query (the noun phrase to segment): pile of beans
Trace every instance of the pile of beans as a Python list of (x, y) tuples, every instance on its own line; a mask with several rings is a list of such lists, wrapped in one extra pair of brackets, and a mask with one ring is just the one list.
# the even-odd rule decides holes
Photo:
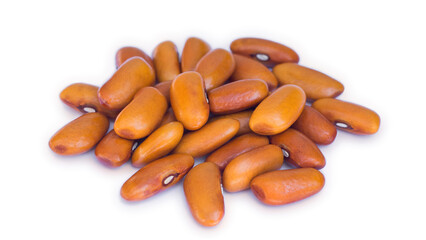
[[(95, 147), (95, 155), (100, 162), (110, 167), (119, 167), (130, 159), (133, 166), (141, 168), (124, 183), (121, 189), (121, 196), (128, 201), (139, 201), (150, 197), (174, 185), (186, 175), (183, 186), (189, 208), (194, 218), (204, 226), (216, 226), (224, 216), (224, 204), (222, 188), (227, 192), (236, 192), (250, 189), (261, 202), (270, 205), (282, 205), (303, 199), (321, 191), (325, 182), (323, 174), (318, 169), (325, 167), (325, 159), (317, 145), (327, 145), (333, 142), (339, 129), (356, 134), (373, 134), (379, 130), (380, 118), (374, 111), (356, 104), (336, 99), (344, 90), (343, 84), (331, 77), (315, 70), (299, 65), (299, 57), (295, 51), (281, 44), (269, 40), (254, 38), (242, 38), (231, 42), (230, 51), (223, 49), (211, 49), (209, 44), (198, 38), (189, 38), (185, 44), (180, 58), (175, 44), (170, 41), (161, 42), (153, 51), (152, 58), (136, 47), (122, 47), (116, 54), (116, 72), (100, 87), (77, 82), (65, 88), (59, 98), (66, 104), (84, 114), (60, 129), (49, 141), (50, 148), (56, 153), (62, 155), (74, 155), (84, 153)], [(193, 167), (194, 158), (206, 156), (205, 161)], [(284, 160), (295, 168), (281, 170)], [(110, 120), (114, 121), (114, 128), (108, 132)]]

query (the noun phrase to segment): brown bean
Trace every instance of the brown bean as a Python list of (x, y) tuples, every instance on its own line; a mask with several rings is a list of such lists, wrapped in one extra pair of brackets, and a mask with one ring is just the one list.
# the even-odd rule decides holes
[(160, 82), (170, 81), (174, 79), (178, 75), (181, 73), (180, 69), (179, 58), (178, 54), (177, 49), (174, 43), (170, 41), (164, 41), (155, 48), (153, 52), (153, 58), (157, 79)]
[(74, 155), (83, 153), (88, 151), (94, 147), (102, 138), (106, 133), (108, 129), (109, 125), (109, 121), (107, 117), (100, 113), (87, 113), (70, 122), (55, 133), (52, 137), (49, 142), (49, 146), (53, 152), (62, 155)]
[(249, 121), (253, 111), (249, 110), (248, 111), (244, 111), (236, 113), (225, 115), (213, 117), (210, 121), (214, 121), (218, 119), (229, 118), (231, 118), (239, 121), (240, 125), (239, 129), (236, 135), (237, 136), (239, 136), (247, 133), (251, 133), (252, 132), (249, 126)]
[(199, 61), (196, 67), (195, 71), (200, 73), (204, 81), (206, 90), (209, 91), (223, 84), (232, 74), (235, 68), (235, 61), (231, 53), (223, 49), (214, 49), (202, 57)]
[(74, 109), (83, 113), (95, 112), (99, 112), (111, 118), (115, 118), (119, 112), (110, 110), (102, 106), (99, 101), (98, 96), (98, 87), (93, 85), (82, 83), (74, 83), (65, 88), (60, 94), (60, 99), (67, 105)]
[(221, 189), (221, 175), (219, 169), (214, 163), (204, 162), (191, 169), (185, 179), (183, 185), (186, 198), (188, 205), (193, 216), (197, 222), (204, 226), (215, 226), (220, 222), (224, 215), (224, 201)]
[(196, 130), (201, 128), (207, 121), (209, 117), (209, 105), (207, 101), (204, 85), (201, 75), (196, 72), (191, 71), (189, 72), (185, 72), (181, 74), (173, 80), (170, 90), (170, 99), (173, 110), (177, 120), (179, 120), (187, 130)]
[(242, 154), (231, 160), (230, 162), (226, 167), (223, 173), (223, 186), (226, 191), (231, 192), (236, 192), (244, 190), (250, 188), (250, 181), (255, 177), (260, 174), (270, 171), (278, 169), (282, 166), (283, 162), (283, 156), (282, 152), (280, 148), (274, 145), (269, 144), (264, 146), (258, 147)]
[(245, 79), (260, 79), (266, 82), (270, 91), (274, 90), (278, 86), (278, 82), (274, 74), (266, 67), (262, 64), (257, 61), (247, 57), (237, 54), (233, 54), (235, 60), (236, 66), (234, 71), (230, 79), (231, 81), (235, 81)]
[(279, 170), (266, 173), (258, 176), (251, 181), (251, 190), (258, 199), (265, 204), (272, 205), (281, 205), (301, 200), (317, 193), (323, 188), (325, 181), (324, 177), (320, 171), (312, 168), (298, 168), (300, 169)]
[(131, 47), (130, 46), (126, 47), (123, 47), (121, 48), (117, 51), (115, 59), (116, 63), (116, 67), (119, 68), (124, 62), (130, 58), (135, 57), (139, 57), (143, 58), (154, 70), (154, 65), (152, 60), (150, 56), (140, 49), (135, 47)]
[(324, 156), (316, 145), (307, 137), (295, 129), (290, 128), (282, 133), (270, 137), (271, 144), (273, 144), (283, 149), (284, 159), (289, 163), (294, 166), (304, 168), (313, 168), (320, 169), (324, 167), (326, 162)]
[(118, 115), (114, 124), (114, 130), (119, 136), (128, 139), (139, 139), (148, 136), (157, 126), (161, 121), (167, 109), (167, 102), (164, 96), (154, 87), (146, 87), (141, 89), (137, 95)]
[(137, 147), (132, 156), (132, 162), (133, 166), (137, 167), (141, 167), (157, 159), (166, 155), (174, 149), (181, 139), (183, 134), (184, 129), (182, 124), (178, 122), (171, 122), (155, 130), (152, 134), (151, 134)]
[(226, 84), (211, 90), (208, 94), (209, 103), (210, 107), (210, 111), (215, 114), (226, 114), (238, 112), (247, 109), (256, 105), (268, 96), (268, 86), (264, 81), (256, 79), (246, 79)]
[(153, 84), (155, 79), (155, 74), (153, 69), (146, 61), (139, 57), (134, 57), (129, 59), (124, 63), (120, 67), (114, 74), (98, 91), (99, 102), (105, 107), (112, 110), (121, 110), (129, 103), (130, 103), (137, 91), (142, 88)]
[(175, 121), (177, 121), (176, 117), (175, 116), (172, 108), (170, 106), (166, 112), (163, 117), (158, 127), (160, 127), (167, 124), (168, 123)]
[(285, 85), (276, 90), (259, 104), (253, 112), (249, 122), (249, 126), (253, 132), (263, 135), (274, 135), (284, 131), (292, 125), (297, 119), (301, 113), (304, 107), (306, 99), (305, 93), (303, 91), (300, 87), (293, 85)]
[(173, 153), (185, 153), (190, 155), (194, 157), (200, 157), (212, 152), (224, 144), (232, 138), (237, 132), (239, 128), (239, 123), (236, 119), (224, 118), (208, 123), (200, 129), (196, 131), (187, 133), (182, 137), (181, 141), (175, 149)]
[(192, 167), (194, 163), (194, 159), (190, 156), (185, 154), (173, 154), (155, 161), (147, 165), (139, 170), (124, 183), (121, 189), (121, 197), (129, 201), (138, 201), (146, 199), (178, 183)]
[(132, 148), (135, 141), (122, 138), (115, 133), (112, 129), (108, 134), (104, 136), (95, 149), (95, 155), (100, 162), (109, 167), (118, 167), (122, 165), (129, 160), (132, 153)]
[(324, 98), (334, 98), (340, 95), (344, 90), (344, 86), (338, 81), (322, 73), (312, 69), (305, 67), (299, 65), (294, 63), (284, 63), (274, 67), (273, 72), (279, 81), (281, 85), (289, 84), (293, 84), (298, 86), (302, 88), (305, 92), (308, 99), (313, 100)]
[(195, 37), (190, 37), (192, 38), (188, 38), (184, 46), (181, 57), (181, 66), (182, 72), (190, 71), (194, 71), (197, 64), (202, 57), (209, 52), (211, 48), (210, 47), (206, 42), (200, 39)]
[(272, 67), (277, 64), (287, 62), (299, 62), (299, 57), (297, 53), (293, 50), (288, 47), (276, 42), (264, 39), (254, 38), (240, 38), (232, 42), (230, 47), (232, 52), (238, 54), (250, 57), (262, 63), (268, 67)]
[(314, 142), (318, 144), (325, 145), (331, 144), (334, 140), (337, 134), (336, 127), (326, 118), (319, 112), (310, 106), (305, 105), (304, 109), (299, 117), (291, 127), (299, 131), (309, 138)]
[(352, 103), (344, 101), (331, 98), (325, 98), (315, 101), (312, 105), (312, 107), (319, 111), (322, 114), (338, 128), (338, 129), (346, 131), (351, 133), (363, 135), (373, 134), (377, 132), (379, 128), (380, 124), (380, 119), (379, 115), (375, 112), (365, 107)]
[(167, 102), (170, 103), (170, 87), (172, 83), (172, 81), (165, 81), (167, 82), (162, 82), (155, 85), (154, 87), (158, 89), (166, 98)]
[(238, 137), (232, 140), (221, 147), (212, 153), (206, 158), (205, 162), (214, 162), (218, 167), (222, 172), (230, 161), (238, 156), (255, 148), (269, 144), (269, 139), (264, 136), (260, 136), (253, 133), (249, 133)]

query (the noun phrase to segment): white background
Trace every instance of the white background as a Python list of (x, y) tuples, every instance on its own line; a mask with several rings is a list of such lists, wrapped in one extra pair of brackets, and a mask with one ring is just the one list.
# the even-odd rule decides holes
[[(0, 6), (0, 102), (1, 106), (0, 227), (0, 239), (273, 239), (383, 239), (392, 237), (396, 239), (425, 239), (426, 207), (425, 107), (423, 102), (425, 93), (426, 19), (424, 1), (195, 1), (119, 1), (115, 2), (99, 1), (40, 1), (1, 1)], [(160, 41), (173, 40), (181, 51), (186, 38), (196, 36), (207, 41), (214, 48), (228, 48), (231, 40), (246, 36), (261, 37), (284, 43), (297, 51), (301, 57), (300, 64), (317, 69), (338, 79), (345, 85), (345, 91), (339, 98), (367, 106), (380, 114), (382, 121), (379, 133), (371, 136), (357, 136), (340, 132), (332, 145), (321, 148), (328, 162), (322, 172), (326, 178), (326, 185), (319, 194), (297, 203), (276, 207), (264, 206), (248, 191), (224, 195), (226, 211), (225, 216), (218, 226), (211, 228), (200, 227), (193, 219), (186, 204), (181, 184), (143, 202), (127, 203), (119, 197), (120, 186), (136, 171), (129, 163), (117, 169), (109, 169), (97, 162), (92, 151), (76, 157), (61, 157), (51, 152), (47, 143), (56, 130), (80, 115), (61, 103), (58, 96), (63, 88), (76, 81), (100, 85), (113, 74), (115, 50), (126, 45), (137, 46), (150, 53)]]

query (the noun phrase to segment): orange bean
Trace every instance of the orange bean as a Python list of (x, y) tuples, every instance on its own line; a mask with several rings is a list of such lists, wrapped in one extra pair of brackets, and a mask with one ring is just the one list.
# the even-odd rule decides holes
[(263, 135), (274, 135), (284, 131), (292, 125), (297, 119), (301, 113), (304, 107), (306, 99), (305, 93), (303, 91), (300, 87), (293, 85), (285, 85), (276, 90), (259, 104), (254, 111), (250, 119), (249, 124), (250, 127), (253, 132)]
[(170, 99), (173, 110), (177, 120), (179, 120), (187, 130), (196, 130), (201, 128), (207, 121), (209, 117), (209, 105), (206, 98), (206, 94), (204, 88), (204, 84), (200, 74), (199, 73), (190, 71), (191, 72), (185, 72), (179, 75), (172, 83), (170, 90)]
[(251, 181), (251, 190), (260, 201), (269, 205), (281, 205), (301, 200), (317, 193), (323, 188), (325, 181), (324, 176), (318, 170), (311, 168), (298, 168), (300, 169), (279, 170), (266, 173), (258, 176)]
[(131, 47), (130, 46), (126, 47), (123, 47), (121, 48), (117, 51), (115, 59), (116, 59), (116, 67), (119, 68), (124, 62), (130, 58), (135, 57), (139, 57), (143, 58), (154, 70), (154, 65), (152, 60), (150, 56), (140, 49), (135, 47)]
[(233, 54), (235, 60), (236, 66), (234, 71), (230, 79), (231, 81), (235, 81), (245, 79), (260, 79), (266, 82), (270, 91), (274, 90), (278, 86), (278, 82), (274, 74), (266, 67), (262, 64), (255, 60), (251, 59), (251, 58), (236, 54)]
[(317, 146), (307, 137), (295, 129), (290, 128), (282, 133), (270, 137), (271, 144), (277, 145), (279, 147), (283, 149), (284, 157), (287, 162), (296, 167), (322, 169), (325, 165), (325, 159), (323, 155)]
[(112, 110), (121, 110), (129, 103), (130, 103), (137, 91), (142, 88), (153, 84), (155, 79), (155, 74), (153, 69), (146, 61), (139, 57), (134, 57), (129, 59), (124, 63), (120, 67), (114, 74), (98, 91), (99, 102), (105, 107)]
[(95, 149), (95, 155), (100, 162), (105, 165), (109, 167), (118, 167), (122, 165), (129, 160), (132, 153), (132, 148), (135, 141), (122, 138), (115, 133), (112, 129), (108, 134), (104, 136)]
[(209, 91), (223, 84), (232, 74), (235, 68), (235, 61), (231, 53), (223, 49), (214, 49), (202, 57), (199, 61), (196, 67), (195, 71), (199, 72), (204, 80), (206, 90)]
[(223, 173), (223, 186), (226, 191), (231, 192), (236, 192), (244, 190), (250, 188), (250, 181), (255, 177), (260, 174), (270, 171), (278, 169), (282, 166), (283, 162), (283, 156), (282, 152), (280, 148), (274, 145), (268, 144), (251, 150), (242, 154), (231, 160), (229, 164), (226, 167)]
[(129, 201), (138, 201), (146, 199), (178, 183), (192, 167), (194, 163), (194, 159), (190, 156), (185, 154), (173, 154), (155, 161), (147, 165), (139, 170), (124, 183), (121, 189), (121, 197)]
[(181, 64), (182, 72), (190, 71), (194, 71), (197, 64), (202, 57), (209, 52), (211, 48), (210, 47), (206, 42), (200, 39), (195, 37), (190, 37), (192, 38), (188, 38), (184, 46), (181, 57)]
[(161, 121), (167, 109), (167, 102), (164, 96), (154, 87), (146, 87), (141, 89), (137, 95), (118, 115), (114, 124), (114, 129), (118, 136), (128, 139), (139, 139), (148, 136), (157, 126)]
[(230, 161), (238, 156), (255, 148), (269, 144), (269, 139), (264, 136), (260, 136), (253, 133), (249, 133), (238, 137), (227, 143), (212, 153), (206, 158), (205, 162), (212, 162), (216, 164), (222, 172)]
[(208, 94), (209, 103), (210, 107), (210, 111), (215, 114), (226, 114), (238, 112), (247, 109), (256, 105), (268, 96), (268, 86), (264, 81), (256, 79), (248, 79), (246, 80), (241, 80), (223, 85), (212, 90)]
[(174, 43), (170, 41), (165, 41), (157, 45), (153, 53), (153, 59), (156, 72), (157, 80), (160, 82), (170, 81), (174, 79), (178, 75), (181, 73), (180, 69), (179, 58), (178, 54), (177, 49)]
[(132, 158), (132, 162), (133, 166), (137, 167), (141, 167), (157, 159), (166, 155), (174, 149), (181, 139), (183, 134), (184, 129), (182, 124), (178, 122), (170, 122), (156, 130), (143, 141), (136, 149), (133, 154)]
[(248, 111), (244, 111), (236, 113), (225, 115), (213, 117), (210, 121), (214, 121), (218, 119), (229, 118), (231, 118), (239, 121), (240, 125), (239, 129), (236, 135), (237, 136), (239, 136), (247, 133), (251, 133), (252, 132), (249, 126), (249, 121), (253, 111), (249, 110)]
[(319, 112), (310, 106), (305, 105), (304, 109), (299, 117), (296, 121), (291, 127), (299, 131), (309, 138), (314, 142), (318, 144), (325, 145), (331, 144), (334, 140), (337, 134), (336, 127), (326, 118)]
[(194, 157), (200, 157), (212, 152), (224, 144), (232, 138), (237, 132), (239, 128), (239, 123), (236, 119), (224, 118), (208, 123), (200, 129), (196, 131), (187, 133), (182, 137), (181, 141), (175, 149), (173, 153), (185, 153), (190, 155)]
[(52, 137), (49, 142), (49, 146), (53, 152), (62, 155), (74, 155), (83, 153), (88, 151), (94, 147), (102, 138), (106, 133), (108, 129), (109, 125), (109, 121), (107, 117), (100, 113), (87, 113), (70, 122), (55, 133)]
[(380, 124), (380, 118), (378, 114), (371, 110), (362, 106), (356, 104), (335, 99), (331, 98), (326, 98), (315, 101), (312, 105), (312, 107), (319, 111), (322, 114), (337, 127), (337, 128), (351, 133), (363, 135), (373, 134), (377, 132), (379, 128)]
[(312, 69), (305, 67), (299, 65), (294, 63), (284, 63), (274, 67), (273, 72), (279, 81), (281, 85), (289, 84), (293, 84), (298, 86), (302, 88), (305, 92), (308, 99), (314, 100), (324, 98), (334, 98), (340, 95), (344, 90), (344, 86), (338, 81), (322, 73)]
[(168, 123), (175, 121), (177, 121), (176, 117), (175, 116), (172, 108), (170, 107), (166, 112), (163, 117), (158, 127), (160, 127), (167, 124)]
[(167, 82), (162, 82), (155, 85), (154, 87), (158, 89), (166, 98), (167, 102), (170, 103), (170, 87), (172, 83), (172, 81), (165, 81)]
[(185, 179), (183, 185), (186, 198), (188, 204), (191, 212), (196, 221), (202, 225), (208, 227), (217, 225), (220, 222), (224, 215), (224, 201), (220, 183), (221, 179), (221, 175), (219, 169), (214, 163), (204, 162), (191, 169)]

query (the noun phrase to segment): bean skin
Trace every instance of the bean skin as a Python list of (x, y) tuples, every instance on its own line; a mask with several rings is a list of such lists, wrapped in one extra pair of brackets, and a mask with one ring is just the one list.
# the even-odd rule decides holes
[(379, 115), (375, 112), (365, 107), (352, 103), (344, 101), (331, 98), (326, 98), (315, 101), (312, 105), (312, 107), (319, 111), (322, 114), (330, 121), (339, 129), (352, 133), (362, 135), (368, 135), (376, 133), (378, 131), (380, 124), (380, 119)]
[(95, 149), (95, 155), (100, 162), (105, 165), (113, 168), (121, 166), (129, 160), (132, 153), (132, 148), (135, 141), (122, 138), (115, 133), (112, 129), (108, 134), (104, 136)]
[(253, 179), (251, 183), (251, 190), (258, 199), (265, 204), (272, 205), (281, 205), (301, 200), (318, 193), (323, 187), (325, 183), (324, 175), (317, 170), (312, 168), (298, 168), (300, 169), (279, 170), (266, 173), (258, 176)]
[(138, 48), (134, 47), (126, 46), (128, 47), (123, 47), (121, 48), (117, 51), (115, 59), (116, 63), (116, 68), (118, 68), (126, 61), (130, 58), (135, 57), (139, 57), (143, 58), (154, 70), (154, 65), (152, 60), (150, 56), (145, 53), (145, 52)]
[(164, 96), (154, 87), (146, 87), (141, 89), (137, 95), (120, 113), (115, 120), (114, 127), (115, 132), (121, 137), (128, 139), (139, 139), (148, 136), (157, 126), (161, 121), (167, 109), (167, 102)]
[(130, 103), (138, 90), (144, 87), (152, 85), (155, 79), (155, 74), (153, 69), (146, 61), (139, 57), (134, 57), (129, 59), (124, 63), (120, 67), (114, 74), (98, 91), (99, 102), (105, 107), (111, 110), (122, 110), (126, 105)]
[(240, 38), (232, 42), (230, 48), (233, 53), (253, 58), (268, 67), (272, 67), (280, 63), (288, 62), (292, 62), (296, 63), (299, 62), (299, 56), (295, 51), (290, 48), (279, 43), (264, 39), (256, 38)]
[(236, 135), (237, 136), (239, 136), (248, 133), (252, 133), (252, 132), (249, 126), (249, 121), (253, 111), (249, 110), (245, 111), (244, 111), (236, 113), (219, 116), (218, 116), (211, 118), (210, 122), (212, 122), (218, 119), (229, 118), (231, 118), (239, 121), (240, 125), (239, 129)]
[(72, 121), (63, 127), (55, 133), (52, 137), (49, 142), (49, 146), (52, 151), (60, 155), (75, 155), (83, 153), (88, 151), (94, 147), (102, 138), (108, 130), (109, 126), (109, 121), (107, 117), (100, 113), (88, 113), (83, 115)]
[(239, 123), (236, 119), (224, 118), (208, 123), (200, 129), (196, 131), (187, 133), (182, 137), (181, 141), (175, 149), (173, 153), (183, 153), (188, 154), (194, 157), (199, 157), (203, 156), (212, 152), (224, 144), (232, 138), (237, 132), (239, 128)]
[(295, 129), (290, 128), (282, 133), (270, 137), (271, 144), (273, 144), (281, 148), (285, 151), (284, 156), (285, 160), (292, 165), (297, 167), (308, 168), (313, 168), (320, 169), (324, 167), (326, 162), (324, 156), (316, 145), (307, 137)]
[(158, 127), (160, 127), (167, 124), (168, 123), (175, 121), (177, 121), (176, 117), (175, 116), (172, 108), (170, 107), (166, 112), (163, 117)]
[(334, 140), (337, 134), (336, 127), (325, 117), (319, 112), (310, 106), (305, 105), (304, 109), (299, 117), (296, 121), (291, 127), (299, 131), (316, 143), (316, 144), (325, 145), (331, 144)]
[(194, 219), (201, 225), (209, 227), (217, 225), (220, 222), (224, 215), (224, 201), (221, 189), (221, 175), (219, 169), (215, 164), (208, 162), (204, 162), (191, 169), (184, 180), (183, 186), (187, 202)]
[(155, 48), (153, 52), (153, 59), (156, 72), (157, 80), (160, 82), (170, 81), (174, 79), (174, 78), (181, 73), (178, 54), (177, 49), (174, 43), (170, 41), (164, 41)]
[(179, 75), (172, 83), (170, 89), (170, 101), (176, 118), (184, 125), (185, 129), (192, 130), (200, 129), (208, 120), (209, 116), (209, 105), (207, 101), (203, 80), (200, 74), (196, 72), (191, 71), (189, 72), (185, 72)]
[(300, 87), (293, 85), (285, 85), (276, 90), (266, 98), (257, 106), (252, 115), (249, 122), (250, 129), (254, 132), (261, 135), (274, 135), (284, 131), (294, 123), (300, 115), (304, 107), (306, 99), (305, 93), (303, 91)]
[(273, 72), (279, 81), (281, 85), (289, 84), (293, 84), (298, 86), (302, 88), (305, 92), (308, 99), (313, 100), (324, 98), (334, 98), (340, 95), (344, 90), (344, 86), (338, 81), (322, 73), (312, 69), (293, 63), (285, 63), (277, 65), (273, 68)]
[(223, 172), (223, 185), (224, 189), (228, 192), (236, 192), (244, 190), (250, 188), (250, 181), (255, 177), (260, 174), (270, 171), (278, 169), (283, 165), (283, 156), (282, 152), (280, 148), (272, 144), (268, 144), (251, 150), (242, 154), (231, 160), (229, 164), (225, 168)]
[(145, 139), (136, 149), (133, 154), (132, 158), (132, 162), (133, 166), (137, 167), (141, 167), (157, 159), (166, 155), (174, 149), (181, 139), (183, 134), (184, 129), (182, 124), (178, 122), (170, 122), (156, 130)]
[(166, 98), (167, 102), (170, 103), (170, 89), (172, 82), (173, 81), (165, 81), (167, 82), (162, 82), (155, 85), (154, 87), (158, 89)]
[(209, 103), (210, 107), (210, 111), (215, 114), (228, 114), (238, 112), (247, 109), (256, 105), (268, 96), (268, 87), (264, 81), (256, 79), (248, 79), (246, 80), (241, 80), (223, 85), (212, 90), (208, 94)]
[(185, 154), (173, 154), (155, 161), (147, 165), (139, 170), (124, 183), (121, 189), (121, 195), (125, 200), (132, 201), (140, 201), (148, 198), (178, 183), (192, 167), (194, 163), (194, 159), (190, 156)]
[(236, 64), (235, 69), (230, 79), (232, 81), (236, 81), (244, 79), (260, 79), (266, 82), (268, 86), (269, 91), (273, 91), (277, 86), (278, 82), (274, 74), (266, 67), (262, 64), (255, 60), (251, 59), (251, 58), (236, 54), (233, 54)]
[(269, 139), (264, 136), (260, 136), (253, 133), (249, 133), (238, 137), (232, 140), (221, 147), (212, 153), (207, 157), (205, 161), (215, 163), (218, 167), (222, 172), (230, 161), (238, 156), (255, 148), (269, 144)]
[(195, 37), (190, 37), (192, 38), (188, 38), (185, 44), (182, 52), (181, 61), (181, 66), (182, 72), (190, 71), (194, 71), (196, 67), (197, 64), (202, 57), (209, 52), (211, 48), (210, 47), (206, 42), (200, 39)]
[(202, 57), (197, 64), (195, 71), (200, 73), (204, 81), (205, 85), (206, 91), (209, 91), (223, 84), (232, 74), (235, 68), (235, 61), (231, 53), (223, 49), (214, 49)]

